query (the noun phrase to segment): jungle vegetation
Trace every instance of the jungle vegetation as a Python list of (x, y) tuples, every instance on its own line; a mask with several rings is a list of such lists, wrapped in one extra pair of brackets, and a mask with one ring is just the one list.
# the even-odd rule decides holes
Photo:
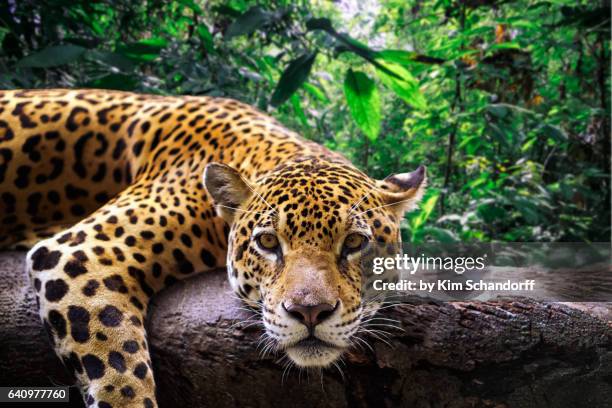
[(371, 176), (382, 178), (391, 173), (415, 169), (420, 163), (428, 166), (430, 188), (419, 210), (407, 215), (403, 228), (404, 238), (414, 241), (610, 241), (610, 2), (603, 0), (348, 0), (330, 1), (98, 0), (6, 0), (0, 6), (0, 88), (93, 87), (162, 94), (223, 95), (251, 103), (308, 138), (342, 152)]

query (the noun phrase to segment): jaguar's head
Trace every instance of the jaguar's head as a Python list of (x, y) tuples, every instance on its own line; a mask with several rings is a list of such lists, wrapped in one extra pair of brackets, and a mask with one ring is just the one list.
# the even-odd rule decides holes
[(207, 166), (204, 177), (205, 186), (216, 202), (218, 213), (222, 215), (231, 227), (228, 242), (227, 268), (231, 285), (241, 298), (260, 308), (267, 336), (276, 349), (283, 350), (299, 367), (328, 366), (354, 344), (354, 337), (365, 320), (376, 312), (379, 303), (366, 301), (363, 295), (363, 273), (359, 255), (369, 242), (394, 243), (401, 241), (399, 224), (404, 212), (414, 207), (423, 195), (425, 183), (425, 169), (421, 166), (414, 172), (389, 176), (383, 181), (375, 181), (345, 162), (330, 162), (309, 158), (282, 165), (250, 184), (234, 169), (225, 165), (213, 163)]

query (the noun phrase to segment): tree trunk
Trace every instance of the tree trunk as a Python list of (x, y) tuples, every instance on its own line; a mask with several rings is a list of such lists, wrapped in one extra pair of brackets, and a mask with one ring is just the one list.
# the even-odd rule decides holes
[[(154, 299), (148, 324), (160, 406), (269, 407), (366, 407), (604, 407), (612, 400), (612, 304), (582, 304), (540, 303), (525, 299), (510, 299), (498, 302), (426, 304), (406, 304), (385, 310), (385, 317), (399, 320), (402, 330), (390, 329), (389, 344), (371, 341), (373, 350), (357, 351), (347, 355), (340, 371), (334, 368), (300, 373), (294, 368), (283, 375), (285, 359), (275, 356), (261, 357), (256, 345), (262, 330), (243, 321), (249, 316), (230, 293), (223, 272), (199, 276), (177, 284)], [(49, 346), (37, 313), (34, 297), (24, 272), (22, 253), (2, 253), (0, 260), (0, 386), (15, 385), (26, 386), (69, 385), (71, 380)], [(70, 406), (82, 406), (79, 393), (72, 389)]]

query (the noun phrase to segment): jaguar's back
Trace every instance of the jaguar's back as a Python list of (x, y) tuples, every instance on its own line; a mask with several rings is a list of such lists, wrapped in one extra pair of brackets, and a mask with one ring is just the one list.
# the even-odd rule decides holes
[[(103, 205), (145, 173), (151, 176), (164, 171), (178, 161), (188, 161), (198, 155), (199, 165), (214, 159), (250, 161), (258, 146), (244, 137), (270, 127), (269, 119), (248, 106), (231, 100), (202, 97), (168, 97), (99, 90), (22, 90), (0, 92), (0, 248), (19, 243), (28, 248), (38, 240), (73, 224)], [(288, 138), (287, 133), (278, 130), (279, 137)], [(253, 145), (249, 152), (243, 144)], [(241, 133), (245, 128), (250, 128), (250, 132)]]

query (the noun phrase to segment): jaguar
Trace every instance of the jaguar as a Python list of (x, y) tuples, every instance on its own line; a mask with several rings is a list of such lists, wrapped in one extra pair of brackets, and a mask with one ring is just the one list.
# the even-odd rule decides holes
[(226, 268), (231, 289), (251, 307), (258, 308), (269, 345), (301, 367), (327, 367), (353, 347), (355, 334), (366, 319), (377, 311), (377, 302), (366, 302), (359, 254), (367, 244), (399, 242), (402, 215), (417, 205), (425, 190), (426, 176), (424, 167), (375, 181), (338, 154), (291, 132), (269, 116), (237, 100), (212, 97), (147, 95), (107, 90), (0, 90), (0, 247), (28, 249), (26, 263), (42, 321), (56, 354), (76, 377), (86, 405), (101, 407), (157, 407), (154, 377), (144, 323), (151, 296), (175, 282), (213, 269)]

